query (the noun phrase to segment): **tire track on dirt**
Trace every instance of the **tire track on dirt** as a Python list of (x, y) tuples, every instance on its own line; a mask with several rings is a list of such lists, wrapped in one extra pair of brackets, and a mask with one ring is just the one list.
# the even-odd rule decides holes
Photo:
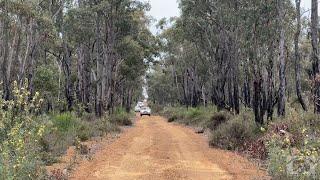
[(167, 123), (164, 118), (155, 116), (145, 117), (138, 120), (135, 127), (130, 129), (126, 132), (116, 141), (106, 147), (102, 151), (97, 153), (92, 161), (82, 163), (74, 172), (70, 179), (90, 180), (91, 179), (121, 179), (125, 180), (132, 179), (144, 179), (148, 180), (163, 179), (193, 179), (197, 180), (236, 179), (261, 179), (265, 176), (265, 172), (261, 171), (244, 158), (233, 153), (215, 149), (209, 148), (206, 139), (194, 133), (191, 129)]

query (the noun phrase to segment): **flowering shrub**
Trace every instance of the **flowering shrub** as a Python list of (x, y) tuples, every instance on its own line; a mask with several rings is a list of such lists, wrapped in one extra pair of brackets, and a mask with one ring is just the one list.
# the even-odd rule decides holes
[(39, 111), (42, 100), (39, 96), (39, 93), (35, 93), (34, 97), (30, 97), (30, 92), (28, 92), (27, 87), (28, 82), (26, 81), (21, 89), (19, 89), (17, 83), (14, 82), (13, 96), (12, 100), (7, 101), (1, 98), (0, 99), (0, 179), (39, 179), (44, 177), (45, 172), (43, 168), (39, 153), (41, 149), (39, 145), (39, 142), (45, 131), (45, 127), (43, 123), (36, 120), (37, 119), (35, 115)]
[(310, 118), (305, 114), (298, 115), (295, 111), (291, 111), (290, 115), (287, 118), (286, 123), (273, 124), (269, 129), (267, 146), (269, 158), (268, 159), (268, 168), (270, 175), (276, 179), (320, 179), (320, 168), (319, 164), (320, 152), (320, 140), (318, 137), (318, 133), (312, 125), (304, 122)]
[(267, 145), (269, 154), (269, 174), (278, 179), (319, 179), (319, 166), (318, 162), (319, 158), (320, 142), (318, 138), (311, 137), (306, 133), (306, 129), (301, 130), (305, 136), (303, 145), (300, 147), (292, 147), (289, 137), (284, 136), (284, 138), (274, 135), (270, 140)]

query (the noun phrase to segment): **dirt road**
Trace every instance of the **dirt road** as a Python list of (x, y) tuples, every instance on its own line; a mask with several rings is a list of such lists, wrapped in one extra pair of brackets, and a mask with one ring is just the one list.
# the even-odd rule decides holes
[(154, 180), (161, 179), (165, 180), (184, 179), (204, 180), (229, 179), (261, 179), (265, 174), (242, 157), (230, 152), (209, 148), (205, 138), (197, 134), (192, 130), (181, 126), (167, 123), (164, 118), (152, 116), (153, 117), (144, 117), (138, 120), (134, 128), (130, 129), (121, 136), (118, 140), (104, 148), (102, 151), (97, 153), (92, 161), (82, 163), (75, 171), (70, 179), (79, 179), (83, 180), (98, 179), (121, 179), (125, 180), (138, 179)]

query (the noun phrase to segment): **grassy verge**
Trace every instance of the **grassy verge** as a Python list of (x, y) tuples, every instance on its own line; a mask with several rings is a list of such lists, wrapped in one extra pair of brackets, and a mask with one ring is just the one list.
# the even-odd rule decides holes
[(78, 117), (73, 113), (65, 113), (61, 114), (44, 116), (43, 117), (46, 121), (47, 126), (47, 130), (41, 140), (42, 154), (42, 160), (46, 165), (50, 165), (57, 162), (58, 157), (62, 155), (66, 151), (69, 146), (75, 145), (77, 138), (81, 141), (86, 141), (93, 137), (102, 136), (108, 133), (115, 132), (119, 132), (120, 130), (118, 126), (110, 121), (108, 118), (104, 118), (97, 120), (87, 120), (92, 118), (88, 117), (90, 116)]
[(292, 108), (288, 110), (287, 118), (280, 118), (269, 121), (267, 125), (260, 127), (254, 121), (254, 117), (252, 111), (243, 111), (238, 115), (234, 115), (228, 112), (223, 111), (219, 112), (214, 107), (202, 108), (191, 108), (178, 107), (174, 108), (166, 108), (159, 113), (168, 118), (168, 122), (175, 122), (184, 124), (189, 126), (200, 127), (210, 132), (209, 144), (214, 147), (241, 152), (246, 154), (253, 158), (258, 159), (266, 164), (269, 174), (275, 179), (315, 179), (315, 177), (320, 177), (320, 166), (318, 162), (320, 151), (320, 116), (310, 112), (306, 112), (298, 111)]
[[(93, 137), (103, 136), (109, 133), (121, 131), (119, 126), (133, 125), (130, 119), (131, 114), (127, 113), (122, 109), (118, 109), (110, 116), (98, 119), (92, 114), (76, 113), (71, 112), (58, 114), (49, 114), (45, 115), (41, 114), (41, 108), (43, 100), (37, 92), (32, 98), (27, 90), (28, 84), (26, 81), (23, 88), (19, 88), (16, 82), (13, 85), (13, 94), (12, 100), (8, 101), (1, 98), (1, 91), (0, 94), (0, 179), (48, 179), (46, 170), (46, 166), (57, 162), (58, 157), (65, 153), (69, 146), (75, 146), (78, 153), (78, 149), (80, 153), (86, 151), (81, 151), (81, 141), (86, 141)], [(82, 114), (80, 117), (76, 115)], [(57, 177), (60, 177), (58, 172)], [(52, 178), (55, 179), (62, 179), (60, 178)]]
[(184, 124), (190, 126), (198, 127), (203, 129), (203, 131), (207, 130), (211, 133), (209, 142), (211, 146), (214, 146), (230, 150), (237, 150), (241, 149), (244, 142), (249, 139), (253, 139), (260, 136), (258, 129), (254, 122), (253, 117), (250, 112), (245, 112), (237, 116), (232, 115), (231, 113), (226, 111), (220, 111), (219, 113), (215, 107), (211, 107), (189, 108), (180, 107), (176, 108), (167, 108), (162, 111), (161, 114), (168, 118), (168, 122), (176, 122)]
[(76, 144), (78, 141), (83, 142), (88, 140), (94, 137), (102, 137), (109, 133), (120, 132), (119, 126), (131, 126), (132, 124), (131, 117), (132, 119), (132, 114), (126, 112), (122, 109), (117, 109), (113, 115), (107, 116), (100, 119), (96, 119), (93, 115), (85, 115), (81, 117), (77, 117), (74, 113), (65, 113), (46, 116), (41, 116), (45, 121), (47, 125), (47, 130), (41, 140), (42, 154), (42, 160), (46, 165), (50, 165), (57, 162), (57, 158), (66, 152), (67, 148)]

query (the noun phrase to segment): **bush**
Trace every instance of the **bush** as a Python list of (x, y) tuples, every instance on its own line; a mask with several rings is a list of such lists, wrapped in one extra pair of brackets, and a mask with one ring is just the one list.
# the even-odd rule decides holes
[(130, 114), (125, 111), (124, 109), (120, 108), (116, 110), (112, 116), (111, 114), (111, 122), (113, 122), (118, 125), (123, 126), (132, 126), (133, 123), (132, 122), (130, 118)]
[[(285, 119), (279, 119), (280, 122), (276, 122), (270, 125), (268, 131), (268, 139), (267, 148), (269, 157), (268, 158), (268, 171), (270, 175), (276, 179), (318, 179), (320, 176), (320, 165), (318, 161), (320, 153), (319, 129), (320, 127), (319, 120), (319, 116), (311, 112), (300, 112), (293, 109), (289, 109), (289, 113)], [(315, 174), (310, 176), (310, 167), (315, 166)], [(292, 174), (292, 171), (297, 172), (296, 174)]]
[(85, 141), (89, 139), (91, 137), (96, 136), (99, 134), (95, 134), (95, 123), (94, 121), (90, 122), (85, 120), (80, 119), (82, 118), (77, 118), (75, 114), (73, 113), (67, 112), (69, 113), (64, 113), (56, 115), (52, 117), (53, 127), (53, 129), (57, 129), (60, 134), (63, 135), (67, 134), (70, 136), (75, 137), (73, 138), (78, 137), (81, 141)]
[[(298, 179), (296, 180), (305, 179), (318, 179), (320, 176), (320, 164), (317, 162), (320, 157), (320, 142), (318, 138), (312, 137), (306, 129), (302, 129), (301, 132), (304, 137), (304, 142), (302, 146), (298, 147), (294, 147), (291, 142), (289, 137), (286, 135), (273, 134), (269, 140), (267, 148), (269, 156), (268, 161), (268, 171), (270, 175), (276, 179)], [(315, 168), (313, 173), (311, 168)], [(309, 174), (314, 173), (316, 174)]]
[(249, 117), (246, 113), (241, 115), (237, 116), (223, 124), (222, 124), (214, 131), (212, 133), (209, 143), (212, 146), (217, 146), (224, 149), (232, 150), (236, 150), (243, 145), (243, 143), (247, 140), (252, 138), (256, 136), (255, 132), (257, 128), (255, 123), (252, 117), (248, 118)]
[(186, 118), (190, 119), (194, 119), (201, 116), (203, 114), (199, 108), (189, 108), (188, 110), (187, 108), (186, 114)]
[(114, 123), (112, 123), (108, 117), (104, 117), (106, 118), (102, 118), (97, 125), (97, 129), (104, 134), (112, 132), (120, 132), (120, 128)]
[(168, 122), (173, 122), (177, 120), (178, 119), (176, 115), (172, 115), (172, 116), (168, 118)]
[(155, 114), (159, 113), (163, 110), (163, 106), (156, 104), (152, 104), (154, 103), (148, 105), (151, 107), (153, 113)]
[(68, 148), (76, 143), (76, 140), (85, 141), (89, 140), (92, 137), (102, 136), (108, 133), (115, 132), (119, 132), (120, 130), (117, 124), (111, 122), (109, 117), (105, 117), (100, 119), (96, 119), (90, 118), (86, 116), (82, 118), (77, 118), (75, 114), (70, 112), (61, 114), (42, 117), (47, 120), (47, 124), (48, 130), (44, 136), (41, 140), (42, 152), (42, 160), (47, 164), (45, 165), (50, 165), (57, 162), (57, 157), (63, 154)]
[(75, 115), (69, 112), (68, 113), (64, 113), (56, 115), (55, 114), (52, 118), (52, 121), (54, 125), (58, 130), (58, 131), (63, 132), (70, 131), (68, 130), (74, 129), (78, 126), (77, 117), (76, 119)]
[[(35, 117), (35, 116), (39, 111), (41, 103), (43, 100), (39, 98), (39, 93), (36, 93), (30, 102), (30, 94), (27, 90), (27, 86), (28, 82), (26, 81), (23, 88), (19, 89), (16, 82), (14, 84), (14, 91), (13, 89), (14, 96), (12, 101), (6, 101), (0, 98), (0, 179), (39, 179), (44, 178), (45, 172), (41, 159), (40, 152), (41, 150), (39, 142), (45, 131), (46, 127), (43, 122)], [(2, 97), (1, 92), (0, 97)]]
[(171, 122), (176, 121), (183, 124), (188, 125), (194, 126), (207, 128), (208, 125), (210, 121), (210, 117), (217, 112), (217, 109), (213, 107), (202, 107), (196, 108), (176, 107), (169, 107), (171, 108), (166, 108), (160, 113), (164, 116), (168, 118), (168, 122)]
[(88, 140), (92, 137), (94, 136), (93, 130), (94, 126), (93, 128), (90, 123), (83, 121), (79, 126), (77, 129), (77, 133), (76, 133), (78, 138), (83, 142)]
[(231, 117), (231, 114), (228, 112), (223, 111), (216, 113), (209, 119), (211, 120), (207, 122), (205, 126), (212, 131), (216, 129), (216, 128), (222, 124), (226, 123)]

